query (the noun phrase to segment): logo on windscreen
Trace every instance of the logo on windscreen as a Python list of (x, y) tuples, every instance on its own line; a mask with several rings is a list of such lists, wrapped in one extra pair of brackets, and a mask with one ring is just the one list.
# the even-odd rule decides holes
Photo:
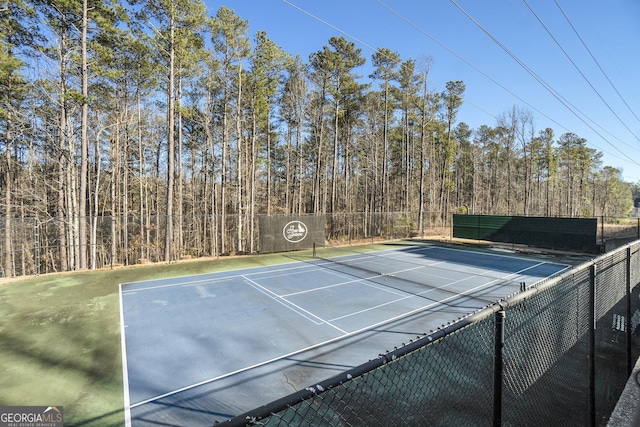
[(308, 230), (306, 225), (300, 221), (292, 221), (287, 223), (283, 229), (283, 235), (286, 240), (292, 243), (297, 243), (303, 240), (307, 235)]

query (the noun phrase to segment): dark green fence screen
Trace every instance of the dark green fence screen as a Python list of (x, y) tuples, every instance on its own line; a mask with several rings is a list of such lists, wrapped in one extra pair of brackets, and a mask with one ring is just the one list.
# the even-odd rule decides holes
[(470, 239), (519, 244), (523, 244), (536, 247), (592, 253), (600, 252), (597, 242), (597, 218), (570, 218), (476, 215), (453, 215), (453, 237)]
[(324, 215), (311, 215), (305, 216), (291, 215), (271, 216), (259, 215), (260, 237), (260, 253), (282, 252), (295, 250), (312, 248), (314, 242), (324, 243), (325, 239), (325, 226), (326, 220)]

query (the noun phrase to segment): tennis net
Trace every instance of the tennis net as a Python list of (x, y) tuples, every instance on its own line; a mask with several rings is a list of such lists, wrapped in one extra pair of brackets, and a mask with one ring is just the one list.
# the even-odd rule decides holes
[(396, 290), (425, 298), (429, 292), (438, 291), (434, 295), (430, 295), (429, 300), (440, 300), (444, 297), (448, 299), (452, 296), (463, 296), (463, 293), (447, 288), (452, 282), (451, 276), (433, 273), (437, 269), (444, 270), (440, 267), (434, 267), (441, 262), (432, 261), (427, 263), (414, 261), (407, 253), (393, 254), (388, 251), (373, 251), (369, 252), (359, 251), (352, 248), (338, 247), (315, 242), (313, 246), (313, 257), (325, 262), (323, 267), (329, 267), (342, 274), (369, 281)]
[(411, 262), (391, 256), (387, 251), (383, 254), (375, 251), (367, 252), (355, 250), (351, 247), (339, 247), (328, 245), (322, 243), (314, 242), (313, 249), (313, 257), (319, 259), (372, 274), (382, 276), (387, 276), (399, 274), (407, 271), (418, 270), (427, 266), (424, 264)]

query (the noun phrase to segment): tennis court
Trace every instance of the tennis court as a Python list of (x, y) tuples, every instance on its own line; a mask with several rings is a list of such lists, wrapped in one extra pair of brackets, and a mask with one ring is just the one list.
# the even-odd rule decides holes
[(400, 245), (381, 252), (361, 253), (318, 247), (317, 254), (326, 253), (332, 260), (318, 259), (268, 267), (126, 284), (121, 285), (123, 360), (125, 376), (125, 406), (128, 423), (133, 426), (162, 425), (208, 426), (272, 401), (368, 361), (427, 332), (567, 268), (564, 264), (505, 253), (456, 249), (428, 244)]

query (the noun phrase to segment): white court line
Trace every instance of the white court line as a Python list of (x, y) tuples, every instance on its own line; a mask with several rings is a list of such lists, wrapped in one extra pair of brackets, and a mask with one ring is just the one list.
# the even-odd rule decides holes
[[(451, 252), (462, 252), (472, 254), (477, 254), (482, 256), (502, 258), (512, 259), (522, 261), (530, 261), (529, 259), (516, 255), (508, 255), (485, 252), (479, 252), (470, 250), (435, 246), (422, 246), (409, 249), (405, 252), (416, 252), (418, 253), (427, 252), (434, 249), (438, 249)], [(519, 271), (522, 272), (545, 264), (564, 267), (564, 268), (554, 273), (554, 275), (559, 274), (571, 268), (568, 264), (544, 260), (532, 266)], [(402, 261), (402, 252), (398, 251), (390, 250), (391, 254), (388, 258), (393, 258), (393, 255), (397, 254), (401, 258), (394, 258)], [(490, 269), (479, 267), (472, 267), (486, 272), (487, 270), (492, 271)], [(488, 276), (488, 274), (483, 274), (469, 273), (478, 276)], [(456, 261), (441, 261), (445, 263), (454, 262)]]
[[(503, 280), (511, 275), (516, 275), (539, 266), (547, 264), (552, 265), (564, 266), (563, 271), (569, 268), (566, 264), (552, 263), (545, 261), (541, 261), (528, 267), (509, 274), (510, 275), (495, 278), (490, 274), (496, 271), (494, 269), (478, 267), (473, 267), (473, 269), (481, 271), (479, 273), (475, 273), (472, 271), (462, 272), (460, 273), (478, 277), (486, 277), (493, 278), (497, 280)], [(439, 270), (452, 271), (459, 272), (453, 268), (442, 268), (434, 267), (440, 264), (450, 264), (450, 261), (439, 261), (431, 264), (421, 264), (415, 267), (409, 268), (388, 273), (380, 273), (372, 277), (392, 276), (399, 273), (415, 270), (427, 267), (433, 267)], [(366, 262), (372, 259), (375, 259), (375, 256), (369, 256), (365, 253), (363, 253), (364, 256), (360, 258), (355, 258), (355, 262), (362, 260)], [(495, 257), (508, 258), (524, 261), (524, 259), (520, 257), (496, 255), (494, 254), (487, 254)], [(416, 264), (412, 262), (404, 260), (401, 258), (389, 256), (388, 258), (407, 263)], [(472, 253), (477, 253), (477, 252), (453, 249), (448, 249), (451, 251), (465, 252)], [(447, 276), (442, 276), (432, 273), (428, 273), (430, 276), (442, 278), (447, 278)], [(333, 264), (333, 261), (327, 261), (327, 264)], [(352, 268), (359, 268), (361, 267), (354, 266)], [(367, 270), (363, 266), (362, 269)], [(448, 248), (440, 248), (444, 249)]]
[[(324, 341), (268, 360), (246, 367), (209, 379), (172, 391), (138, 402), (129, 407), (133, 408), (184, 392), (222, 379), (279, 361), (289, 358), (294, 356), (356, 335), (395, 321), (408, 317), (425, 309), (423, 306), (405, 313), (401, 314), (380, 322), (364, 327), (341, 336), (335, 337)], [(445, 302), (449, 299), (455, 297), (453, 296), (439, 302)]]
[[(215, 277), (206, 279), (190, 280), (154, 286), (151, 286), (138, 289), (123, 290), (123, 294), (128, 294), (150, 290), (173, 287), (190, 286), (202, 283), (211, 282), (218, 282), (230, 279), (244, 278), (244, 277), (253, 275), (266, 274), (263, 270), (262, 272), (248, 273), (243, 273), (216, 278)], [(298, 266), (272, 270), (267, 271), (269, 272), (284, 272), (299, 269), (307, 271), (309, 266), (306, 264)], [(151, 280), (121, 284), (124, 286), (150, 282), (150, 283), (169, 280), (172, 279), (155, 279)], [(186, 277), (195, 277), (207, 275), (210, 276), (225, 273), (223, 272), (212, 272)], [(250, 269), (261, 269), (265, 267), (254, 267)]]
[[(337, 330), (344, 334), (349, 333), (314, 314), (306, 310), (294, 303), (278, 295), (272, 291), (262, 286), (256, 282), (249, 279), (245, 277), (246, 282), (251, 286), (270, 297), (284, 306), (317, 325), (325, 324), (332, 327)], [(319, 323), (314, 321), (308, 317), (304, 313), (308, 314), (310, 316), (319, 320)], [(303, 312), (302, 314), (298, 310)]]
[[(516, 254), (514, 255), (510, 255), (500, 254), (488, 252), (481, 252), (465, 249), (450, 248), (438, 246), (431, 245), (427, 246), (426, 245), (408, 249), (407, 252), (426, 252), (433, 249), (439, 249), (444, 251), (455, 252), (462, 252), (490, 257), (509, 258), (523, 261), (528, 259)], [(541, 261), (539, 265), (543, 264), (558, 265), (567, 267), (570, 267), (566, 264), (547, 261)], [(402, 253), (399, 251), (389, 250), (389, 252), (396, 252), (400, 254)], [(379, 252), (371, 252), (374, 253), (387, 252), (385, 251), (381, 251)]]
[(132, 423), (131, 422), (130, 399), (128, 375), (128, 370), (126, 350), (124, 315), (122, 288), (122, 284), (119, 284), (120, 325), (121, 333), (121, 351), (123, 374), (124, 402), (124, 407), (125, 411), (124, 415), (125, 421), (125, 427), (131, 427)]
[[(219, 278), (205, 279), (192, 281), (180, 282), (162, 285), (152, 286), (139, 289), (135, 289), (127, 290), (123, 291), (124, 294), (133, 294), (144, 291), (175, 287), (188, 287), (197, 285), (203, 283), (213, 283), (222, 282), (231, 279), (237, 278), (239, 276), (228, 276), (230, 277)], [(160, 279), (156, 281), (161, 281), (164, 279)], [(134, 283), (139, 283), (138, 281)]]
[[(450, 286), (478, 276), (471, 276), (451, 282), (439, 287), (433, 287), (422, 292), (408, 295), (402, 298), (365, 309), (335, 318), (329, 319), (332, 322), (353, 316), (398, 302), (416, 297), (420, 297), (427, 293), (445, 289)], [(461, 292), (457, 292), (456, 294), (442, 300), (437, 301), (422, 307), (421, 309), (425, 310), (430, 308), (437, 304), (441, 304), (455, 298), (462, 296), (469, 296), (473, 297), (473, 295), (469, 295), (469, 293), (474, 292), (497, 282), (506, 280), (511, 276), (518, 275), (527, 270), (536, 266), (533, 266), (514, 272), (500, 278), (495, 279), (471, 289)], [(544, 264), (544, 262), (536, 265)]]
[[(370, 330), (389, 323), (405, 318), (439, 304), (445, 303), (464, 294), (457, 294), (423, 307), (420, 307), (410, 311), (359, 329), (289, 353), (246, 367), (212, 378), (193, 384), (153, 397), (144, 400), (131, 405), (128, 396), (128, 385), (125, 392), (125, 417), (128, 412), (130, 427), (130, 410), (139, 406), (181, 393), (222, 379), (279, 361), (342, 340)], [(157, 287), (183, 286), (193, 283), (200, 283), (208, 280), (199, 280), (197, 281), (191, 281), (175, 284), (162, 285)], [(515, 275), (540, 265), (546, 264), (563, 265), (563, 264), (544, 262), (540, 263), (509, 275)], [(465, 294), (487, 286), (493, 282), (488, 282), (464, 293)], [(284, 269), (278, 271), (294, 270), (300, 268), (308, 268), (309, 265)], [(239, 277), (243, 277), (248, 280), (246, 275), (239, 274), (234, 276), (227, 276), (223, 279)], [(485, 254), (491, 256), (513, 258), (522, 258), (491, 254)], [(123, 357), (126, 358), (126, 353), (123, 348)], [(124, 341), (124, 330), (122, 330), (122, 338)], [(457, 250), (461, 252), (476, 252)], [(135, 290), (138, 291), (145, 290), (146, 288)], [(121, 306), (121, 318), (123, 317)]]
[[(282, 297), (287, 297), (296, 296), (337, 287), (360, 283), (364, 280), (370, 280), (370, 278), (358, 278), (338, 283), (305, 290), (282, 295)], [(320, 269), (320, 271), (343, 278), (348, 274), (331, 271), (324, 269)], [(381, 288), (379, 289), (396, 295), (403, 295), (407, 292), (396, 292), (389, 289)], [(371, 276), (374, 277), (379, 277), (377, 276)]]
[[(365, 281), (369, 281), (381, 277), (395, 277), (395, 275), (400, 273), (432, 267), (438, 270), (453, 271), (458, 271), (451, 269), (443, 269), (436, 266), (442, 264), (447, 264), (447, 261), (439, 261), (431, 264), (426, 264), (410, 268), (387, 273), (375, 274), (371, 276), (356, 279), (324, 287), (301, 291), (296, 293), (287, 294), (286, 296), (297, 295), (321, 290), (326, 288)], [(430, 286), (431, 290), (418, 293), (414, 293), (395, 288), (391, 286), (368, 284), (364, 283), (368, 286), (397, 295), (404, 295), (409, 294), (413, 296), (421, 295), (430, 291), (439, 289), (443, 289), (451, 285), (468, 279), (472, 277), (488, 277), (497, 280), (503, 280), (510, 275), (519, 274), (519, 272), (510, 273), (509, 275), (496, 278), (488, 275), (469, 272), (466, 272), (467, 277), (454, 282), (448, 283), (440, 287), (436, 287), (431, 285), (422, 284), (416, 281), (415, 284), (421, 286)], [(449, 277), (436, 274), (427, 270), (424, 275), (444, 279), (448, 279)], [(350, 276), (350, 274), (338, 271), (333, 271), (329, 270), (328, 272), (339, 277)], [(412, 280), (408, 279), (399, 278), (399, 280), (406, 280), (412, 282)], [(361, 267), (346, 266), (356, 269)], [(335, 263), (329, 262), (326, 264), (334, 265)], [(482, 271), (486, 271), (486, 269), (479, 269)]]

